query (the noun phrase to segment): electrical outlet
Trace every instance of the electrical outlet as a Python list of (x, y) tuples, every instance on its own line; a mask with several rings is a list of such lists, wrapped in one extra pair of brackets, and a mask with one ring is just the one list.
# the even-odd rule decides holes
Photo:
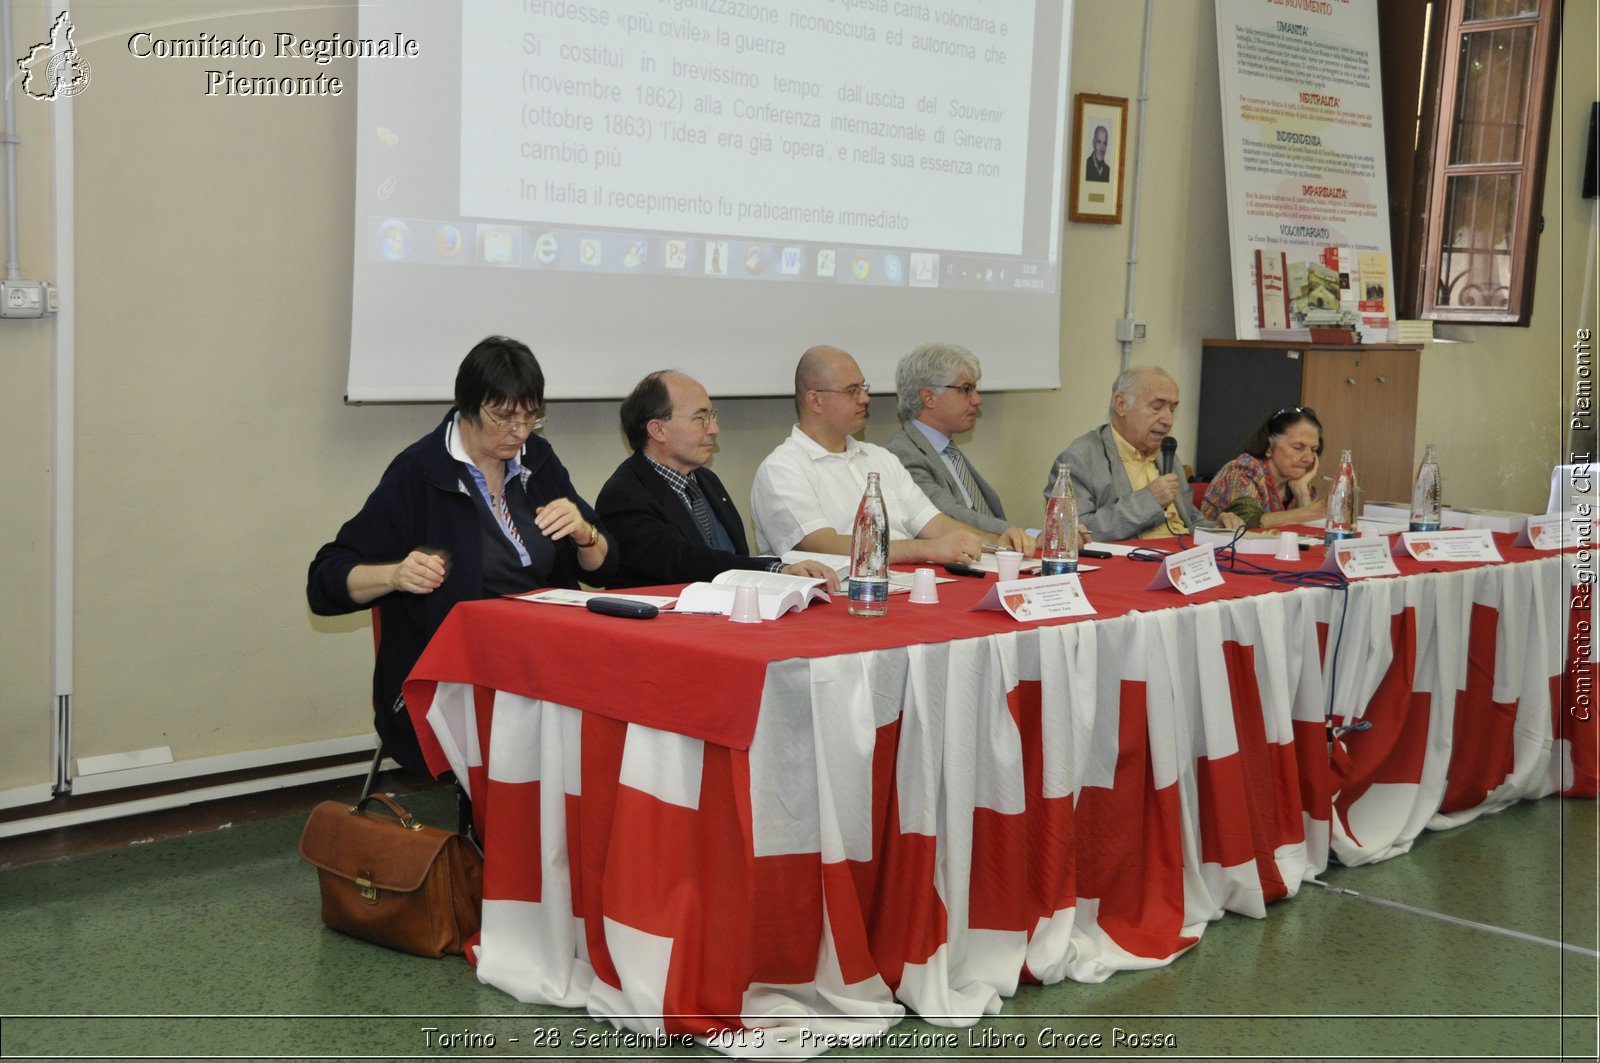
[(1125, 318), (1117, 320), (1116, 327), (1116, 340), (1120, 342), (1143, 342), (1146, 337), (1146, 321)]
[(45, 309), (44, 285), (37, 281), (0, 281), (0, 317), (30, 318), (43, 316)]

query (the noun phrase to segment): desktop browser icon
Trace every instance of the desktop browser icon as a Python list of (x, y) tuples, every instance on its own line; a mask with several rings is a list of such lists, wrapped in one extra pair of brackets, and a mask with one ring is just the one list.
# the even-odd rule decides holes
[(442, 261), (453, 261), (459, 258), (465, 246), (465, 241), (459, 228), (451, 224), (441, 224), (436, 227), (434, 235), (434, 247), (437, 257)]

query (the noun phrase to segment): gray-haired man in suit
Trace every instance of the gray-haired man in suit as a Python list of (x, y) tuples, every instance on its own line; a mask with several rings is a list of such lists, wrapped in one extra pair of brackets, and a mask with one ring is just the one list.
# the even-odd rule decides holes
[(1030, 556), (1035, 546), (1034, 539), (1006, 520), (1000, 497), (954, 443), (954, 436), (973, 430), (983, 398), (977, 389), (982, 367), (970, 350), (953, 343), (924, 343), (900, 359), (896, 372), (898, 408), (906, 423), (885, 445), (902, 462), (914, 481), (941, 512), (984, 531), (1012, 538)]

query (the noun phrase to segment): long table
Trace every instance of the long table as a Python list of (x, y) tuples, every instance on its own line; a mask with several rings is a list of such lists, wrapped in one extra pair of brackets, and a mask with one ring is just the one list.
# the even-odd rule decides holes
[[(909, 1007), (931, 1023), (961, 1027), (997, 1011), (1022, 982), (1101, 981), (1117, 971), (1170, 964), (1226, 911), (1258, 917), (1336, 859), (1353, 865), (1403, 854), (1420, 834), (1553, 792), (1593, 796), (1600, 780), (1594, 723), (1573, 709), (1592, 674), (1565, 667), (1576, 623), (1568, 557), (1516, 549), (1502, 536), (1503, 565), (1428, 565), (1397, 558), (1403, 576), (1300, 589), (1243, 574), (1193, 598), (1144, 590), (1153, 566), (1117, 558), (1082, 576), (1096, 618), (1022, 625), (1001, 612), (969, 612), (988, 581), (942, 583), (936, 607), (894, 598), (887, 618), (851, 619), (838, 601), (756, 626), (685, 615), (640, 622), (509, 600), (460, 604), (445, 622), (407, 682), (406, 697), (431, 767), (462, 779), (486, 840), (483, 930), (469, 953), (481, 979), (525, 1001), (580, 1008), (643, 1035), (696, 1035), (733, 1054), (806, 1056), (889, 1028)], [(1308, 572), (1322, 557), (1316, 549), (1301, 561), (1268, 565)]]

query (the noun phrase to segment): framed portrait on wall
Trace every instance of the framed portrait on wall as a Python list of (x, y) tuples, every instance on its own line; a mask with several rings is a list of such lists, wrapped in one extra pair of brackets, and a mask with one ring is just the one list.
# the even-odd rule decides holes
[(1069, 192), (1068, 216), (1071, 221), (1119, 225), (1122, 219), (1122, 196), (1128, 102), (1126, 98), (1079, 93), (1074, 98), (1073, 145), (1073, 163), (1069, 169), (1071, 176)]

